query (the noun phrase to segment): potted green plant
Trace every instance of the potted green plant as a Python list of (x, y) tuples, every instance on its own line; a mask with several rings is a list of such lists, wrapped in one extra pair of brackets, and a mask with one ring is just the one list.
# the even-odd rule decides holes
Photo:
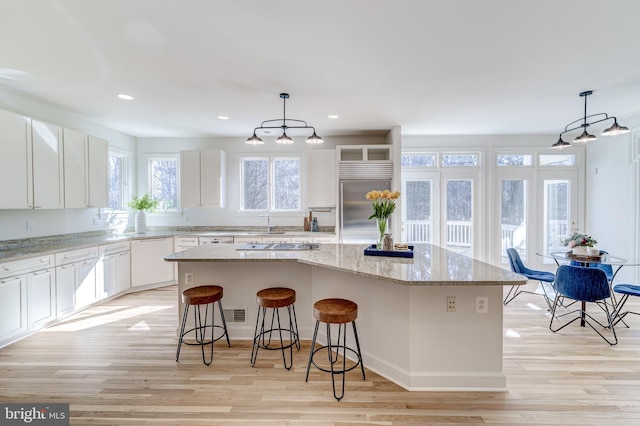
[(151, 198), (150, 194), (146, 194), (140, 198), (134, 195), (131, 200), (127, 203), (129, 207), (137, 211), (135, 218), (135, 232), (138, 234), (142, 234), (146, 232), (146, 215), (145, 211), (153, 212), (158, 206), (158, 201)]
[(564, 241), (565, 245), (572, 250), (572, 254), (579, 255), (585, 256), (596, 251), (589, 250), (597, 246), (597, 241), (587, 234), (580, 233), (575, 230), (572, 235)]

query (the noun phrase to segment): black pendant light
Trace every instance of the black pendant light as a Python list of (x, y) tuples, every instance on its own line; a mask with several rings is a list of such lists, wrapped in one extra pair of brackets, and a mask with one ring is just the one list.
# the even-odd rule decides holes
[[(282, 135), (276, 138), (275, 142), (279, 144), (291, 144), (295, 142), (291, 137), (286, 134), (287, 129), (311, 129), (314, 133), (305, 139), (308, 144), (319, 144), (325, 142), (322, 138), (316, 134), (315, 128), (311, 126), (308, 126), (306, 121), (294, 119), (286, 119), (286, 101), (289, 97), (289, 93), (280, 93), (280, 97), (283, 101), (283, 119), (273, 119), (263, 121), (260, 126), (255, 128), (252, 136), (246, 140), (246, 144), (259, 145), (264, 143), (264, 141), (256, 135), (256, 131), (262, 129), (275, 129), (279, 128), (283, 131)], [(274, 124), (279, 121), (280, 125), (269, 125), (270, 122)], [(294, 125), (286, 124), (292, 121)]]
[[(594, 92), (590, 90), (579, 93), (579, 95), (584, 98), (584, 116), (566, 125), (564, 131), (560, 133), (558, 141), (551, 146), (552, 149), (560, 149), (572, 146), (572, 144), (585, 144), (592, 141), (597, 140), (597, 137), (589, 133), (586, 129), (590, 126), (608, 120), (614, 120), (612, 126), (604, 130), (601, 134), (603, 136), (614, 136), (630, 132), (628, 127), (619, 125), (616, 118), (605, 113), (600, 113), (587, 115), (587, 97)], [(570, 143), (563, 140), (561, 135), (582, 128), (583, 132)]]

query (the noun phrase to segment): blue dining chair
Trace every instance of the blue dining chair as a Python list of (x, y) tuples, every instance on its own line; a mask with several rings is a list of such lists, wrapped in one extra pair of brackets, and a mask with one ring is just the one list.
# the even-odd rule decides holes
[[(535, 280), (539, 281), (543, 291), (543, 295), (548, 306), (551, 310), (551, 302), (555, 295), (549, 295), (545, 286), (544, 283), (553, 283), (555, 279), (555, 275), (550, 272), (538, 270), (534, 270), (526, 267), (523, 263), (517, 250), (513, 248), (507, 248), (507, 253), (511, 270), (513, 272), (522, 275), (531, 280)], [(540, 294), (535, 292), (524, 290), (523, 286), (513, 285), (505, 297), (503, 302), (505, 306), (521, 293)]]
[[(569, 265), (561, 265), (556, 272), (554, 287), (557, 293), (552, 308), (549, 329), (555, 333), (579, 319), (583, 327), (586, 323), (609, 344), (614, 346), (618, 342), (614, 327), (615, 312), (609, 312), (609, 306), (615, 306), (609, 282), (604, 271), (599, 268), (586, 267)], [(581, 308), (559, 315), (555, 315), (562, 297), (581, 302)], [(586, 302), (595, 303), (606, 315), (607, 321), (604, 325), (586, 311)], [(572, 314), (577, 314), (574, 318), (557, 328), (553, 328), (554, 321)], [(593, 324), (597, 324), (601, 328), (610, 330), (614, 339), (610, 340)]]
[(615, 309), (616, 317), (615, 324), (621, 321), (628, 327), (628, 325), (623, 321), (624, 317), (628, 314), (640, 315), (640, 313), (635, 312), (631, 311), (626, 311), (621, 313), (622, 309), (630, 296), (640, 296), (640, 286), (636, 285), (628, 284), (618, 284), (613, 287), (614, 292), (623, 295)]

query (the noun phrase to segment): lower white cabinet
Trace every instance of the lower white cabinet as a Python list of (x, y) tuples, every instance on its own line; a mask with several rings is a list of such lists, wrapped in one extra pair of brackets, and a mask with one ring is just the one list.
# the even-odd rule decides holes
[(20, 275), (10, 277), (0, 278), (0, 343), (25, 332), (27, 328), (27, 316), (26, 275)]
[(131, 271), (130, 252), (130, 245), (128, 241), (127, 242), (115, 243), (99, 247), (100, 260), (97, 270), (97, 298), (102, 299), (124, 291), (131, 287), (131, 280), (130, 275)]
[(97, 300), (96, 277), (96, 266), (98, 262), (98, 250), (96, 246), (91, 248), (81, 249), (58, 253), (55, 255), (56, 259), (56, 302), (56, 309), (58, 316), (63, 316), (73, 312), (77, 309), (85, 307)]
[(27, 274), (26, 278), (27, 294), (27, 326), (28, 330), (40, 328), (57, 317), (56, 310), (56, 290), (55, 273), (53, 268)]
[(56, 318), (55, 305), (55, 288), (54, 259), (53, 255), (47, 255), (0, 264), (0, 344), (9, 342), (30, 330), (36, 329)]
[(174, 252), (174, 237), (168, 237), (166, 238), (151, 238), (131, 241), (131, 283), (132, 287), (142, 286), (150, 284), (157, 284), (175, 281), (174, 276), (174, 267), (173, 263), (164, 261), (163, 257)]

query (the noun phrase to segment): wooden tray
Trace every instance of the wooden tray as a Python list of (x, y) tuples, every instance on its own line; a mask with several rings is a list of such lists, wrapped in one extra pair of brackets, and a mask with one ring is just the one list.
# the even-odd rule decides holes
[(592, 256), (584, 255), (577, 255), (572, 253), (574, 252), (566, 252), (566, 257), (573, 260), (580, 261), (599, 261), (602, 259), (603, 255)]
[(413, 244), (408, 246), (409, 250), (405, 250), (389, 251), (378, 250), (376, 244), (372, 244), (364, 249), (364, 255), (375, 256), (399, 257), (406, 258), (414, 258)]

